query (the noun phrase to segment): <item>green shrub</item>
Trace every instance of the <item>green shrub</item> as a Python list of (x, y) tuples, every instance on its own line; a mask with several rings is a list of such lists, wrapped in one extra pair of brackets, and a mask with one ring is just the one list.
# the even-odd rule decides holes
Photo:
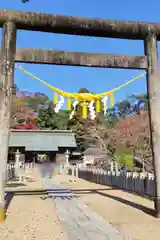
[(122, 165), (132, 169), (133, 168), (134, 168), (132, 153), (133, 152), (129, 149), (125, 149), (121, 148), (122, 149), (117, 149), (115, 152), (115, 158), (119, 165)]

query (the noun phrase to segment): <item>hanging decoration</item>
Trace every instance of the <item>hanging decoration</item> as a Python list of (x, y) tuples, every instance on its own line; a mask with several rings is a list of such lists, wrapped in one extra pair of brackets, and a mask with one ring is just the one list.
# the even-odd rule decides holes
[(103, 110), (105, 116), (107, 112), (107, 104), (108, 96), (107, 96), (102, 99), (103, 105)]
[[(79, 102), (77, 100), (73, 102), (73, 109), (69, 117), (69, 119), (72, 119), (74, 115), (76, 110), (76, 106), (77, 106)], [(69, 110), (69, 109), (68, 108), (68, 110)]]
[(64, 102), (64, 97), (60, 95), (60, 99), (57, 103), (54, 109), (57, 114), (59, 111), (63, 106), (65, 101)]
[[(71, 111), (69, 118), (72, 119), (75, 113), (76, 107), (79, 103), (80, 104), (82, 112), (82, 116), (85, 120), (86, 119), (88, 115), (88, 110), (89, 112), (89, 116), (93, 121), (96, 117), (96, 113), (100, 113), (102, 110), (105, 116), (106, 114), (107, 104), (108, 98), (110, 101), (110, 106), (107, 106), (111, 108), (114, 106), (114, 93), (138, 79), (144, 76), (147, 73), (143, 73), (135, 77), (134, 78), (118, 87), (111, 90), (110, 91), (98, 94), (84, 93), (72, 93), (66, 92), (49, 84), (43, 80), (37, 77), (19, 65), (17, 68), (33, 78), (37, 80), (49, 88), (54, 92), (53, 104), (55, 105), (55, 112), (59, 112), (59, 110), (63, 107), (64, 103), (64, 98), (67, 98), (67, 107), (68, 111)], [(58, 100), (58, 95), (60, 96), (60, 100)], [(102, 107), (102, 102), (103, 104), (103, 110)], [(74, 100), (73, 102), (71, 101)]]
[(96, 118), (96, 114), (94, 105), (94, 101), (93, 100), (89, 103), (88, 108), (89, 106), (89, 111), (91, 120), (94, 120)]

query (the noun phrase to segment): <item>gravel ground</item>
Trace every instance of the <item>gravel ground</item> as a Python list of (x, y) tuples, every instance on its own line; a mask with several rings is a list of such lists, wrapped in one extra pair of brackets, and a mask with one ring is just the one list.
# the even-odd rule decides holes
[[(7, 213), (7, 217), (4, 224), (0, 224), (0, 240), (33, 240), (31, 239), (38, 240), (68, 240), (68, 238), (64, 232), (55, 211), (54, 201), (50, 199), (42, 200), (40, 196), (20, 196), (14, 196), (8, 208)], [(15, 182), (10, 181), (8, 187), (15, 189), (39, 188), (43, 188), (40, 178), (38, 169), (34, 169), (34, 171), (28, 170), (26, 174), (27, 178), (29, 175), (29, 179), (25, 181), (24, 187)]]
[(38, 196), (17, 196), (13, 198), (13, 199), (8, 209), (7, 215), (8, 215), (4, 224), (0, 225), (0, 239), (3, 240), (33, 240), (31, 239), (38, 240), (66, 240), (67, 238), (64, 233), (61, 227), (58, 219), (55, 213), (54, 205), (51, 199), (43, 200)]

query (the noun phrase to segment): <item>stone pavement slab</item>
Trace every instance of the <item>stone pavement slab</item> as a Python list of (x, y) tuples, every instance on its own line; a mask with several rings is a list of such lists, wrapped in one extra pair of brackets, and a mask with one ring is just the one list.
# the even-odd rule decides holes
[[(63, 199), (57, 198), (54, 200), (57, 215), (68, 236), (69, 240), (95, 240), (106, 240), (104, 239), (111, 240), (120, 240), (124, 239), (122, 235), (106, 220), (105, 220), (100, 216), (96, 213), (91, 211), (82, 201), (76, 198), (73, 198), (69, 200), (67, 199)], [(45, 187), (48, 188), (58, 188), (61, 186), (64, 190), (65, 186), (61, 184), (52, 179), (44, 179), (43, 182)]]

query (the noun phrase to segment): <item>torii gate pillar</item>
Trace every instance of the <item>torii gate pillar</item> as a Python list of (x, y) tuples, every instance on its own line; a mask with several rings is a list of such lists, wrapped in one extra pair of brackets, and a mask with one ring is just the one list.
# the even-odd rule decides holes
[(154, 197), (155, 211), (156, 217), (160, 218), (160, 109), (160, 72), (158, 72), (158, 56), (157, 43), (157, 39), (154, 33), (150, 33), (144, 44), (145, 48), (145, 53), (147, 57), (148, 62), (147, 77), (147, 85), (149, 100), (149, 112), (151, 140), (151, 145), (153, 160), (154, 173), (155, 181), (155, 199)]
[(11, 109), (12, 91), (14, 72), (14, 63), (16, 47), (16, 27), (15, 23), (9, 21), (9, 22), (4, 23), (3, 27), (3, 31), (2, 48), (0, 62), (1, 67), (0, 72), (0, 222), (3, 222), (5, 218), (5, 198), (4, 200), (5, 191), (6, 169), (8, 157), (8, 150), (9, 136)]

